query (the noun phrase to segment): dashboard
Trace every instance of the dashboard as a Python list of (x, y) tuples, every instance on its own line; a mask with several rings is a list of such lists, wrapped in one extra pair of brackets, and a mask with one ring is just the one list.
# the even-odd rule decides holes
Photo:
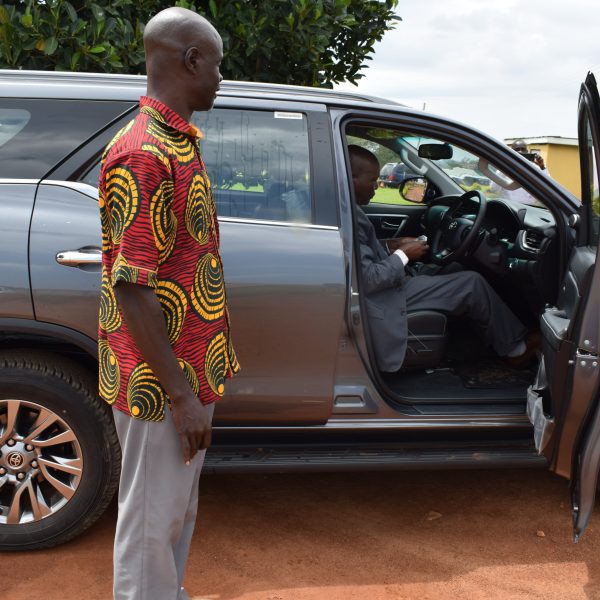
[(490, 200), (487, 204), (487, 208), (482, 227), (483, 232), (488, 234), (488, 242), (496, 241), (506, 247), (509, 256), (523, 257), (536, 260), (539, 255), (544, 253), (556, 235), (556, 225), (553, 215), (547, 209), (531, 206), (525, 206), (517, 202), (512, 202), (508, 200)]
[[(512, 306), (531, 315), (536, 315), (546, 302), (555, 302), (558, 291), (559, 239), (555, 218), (549, 210), (502, 198), (487, 200), (486, 209), (478, 234), (461, 260), (466, 268), (479, 271), (490, 281), (494, 280), (496, 289), (505, 300), (512, 298)], [(457, 218), (462, 223), (475, 221), (479, 208), (478, 199), (469, 199), (459, 203), (459, 195), (435, 198), (424, 216), (424, 225), (431, 240), (440, 227), (448, 210), (453, 210), (453, 218)], [(468, 225), (462, 235), (468, 235)]]

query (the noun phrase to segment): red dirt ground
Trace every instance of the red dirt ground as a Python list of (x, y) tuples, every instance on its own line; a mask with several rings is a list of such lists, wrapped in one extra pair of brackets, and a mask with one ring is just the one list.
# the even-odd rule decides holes
[[(544, 471), (493, 471), (318, 474), (256, 476), (205, 476), (202, 481), (201, 510), (187, 573), (186, 587), (193, 600), (373, 600), (536, 599), (551, 600), (600, 599), (600, 514), (596, 514), (580, 544), (572, 544), (567, 483)], [(78, 539), (60, 547), (44, 551), (3, 554), (0, 558), (0, 597), (4, 600), (107, 600), (111, 598), (111, 555), (116, 511), (114, 503), (100, 522)]]

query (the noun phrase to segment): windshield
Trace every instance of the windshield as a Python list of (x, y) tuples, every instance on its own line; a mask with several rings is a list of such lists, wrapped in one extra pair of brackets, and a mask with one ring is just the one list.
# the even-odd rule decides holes
[(376, 155), (382, 167), (378, 183), (379, 188), (372, 202), (397, 203), (398, 190), (406, 178), (423, 177), (436, 186), (441, 194), (454, 194), (458, 191), (446, 180), (449, 178), (464, 191), (476, 190), (485, 195), (487, 199), (500, 198), (523, 204), (544, 207), (545, 205), (499, 169), (480, 156), (457, 145), (449, 143), (444, 140), (399, 131), (392, 128), (365, 126), (360, 125), (348, 128), (348, 143), (357, 143), (364, 146)]

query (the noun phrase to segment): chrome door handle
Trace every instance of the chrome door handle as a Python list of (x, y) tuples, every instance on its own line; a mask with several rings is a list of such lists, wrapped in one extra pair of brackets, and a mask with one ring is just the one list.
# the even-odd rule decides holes
[(102, 257), (101, 250), (97, 248), (84, 248), (76, 250), (68, 250), (57, 253), (56, 258), (56, 262), (62, 265), (72, 267), (76, 267), (88, 265), (100, 265), (102, 261)]

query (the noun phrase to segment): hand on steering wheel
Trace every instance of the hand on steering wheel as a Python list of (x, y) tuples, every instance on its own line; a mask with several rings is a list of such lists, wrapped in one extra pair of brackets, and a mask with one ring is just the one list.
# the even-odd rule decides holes
[[(483, 220), (486, 209), (486, 197), (477, 190), (471, 190), (459, 197), (455, 205), (448, 208), (440, 222), (431, 243), (431, 253), (432, 261), (439, 265), (445, 265), (462, 257), (475, 241)], [(478, 198), (478, 209), (474, 221), (465, 217), (459, 216), (460, 209), (472, 198)]]

